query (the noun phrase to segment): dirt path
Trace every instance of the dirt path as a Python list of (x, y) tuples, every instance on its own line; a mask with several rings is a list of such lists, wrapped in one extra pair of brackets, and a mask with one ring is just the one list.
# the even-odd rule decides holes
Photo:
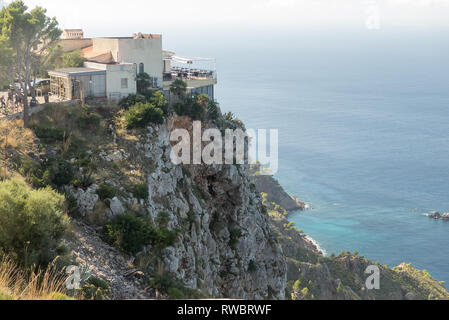
[(151, 289), (146, 292), (139, 280), (139, 272), (130, 265), (125, 257), (113, 247), (103, 242), (96, 231), (91, 227), (79, 221), (72, 220), (74, 238), (71, 242), (73, 247), (73, 254), (84, 261), (91, 269), (93, 275), (108, 281), (111, 288), (112, 299), (147, 299), (154, 298)]

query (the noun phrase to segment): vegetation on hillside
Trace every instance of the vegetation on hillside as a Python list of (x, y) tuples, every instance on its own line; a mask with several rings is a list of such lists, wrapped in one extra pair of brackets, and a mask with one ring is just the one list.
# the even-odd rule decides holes
[[(274, 202), (268, 202), (268, 194), (262, 193), (262, 200), (267, 209), (279, 241), (287, 258), (288, 264), (287, 276), (288, 280), (286, 296), (291, 299), (296, 300), (331, 299), (383, 299), (387, 300), (408, 299), (449, 299), (449, 292), (445, 289), (443, 284), (434, 279), (428, 272), (415, 269), (411, 265), (403, 264), (392, 269), (387, 266), (383, 266), (357, 254), (357, 252), (343, 252), (339, 255), (324, 256), (319, 252), (308, 245), (302, 230), (298, 229), (293, 223), (288, 221), (288, 215), (287, 211)], [(366, 290), (365, 282), (369, 275), (364, 272), (369, 265), (376, 265), (380, 271), (380, 290)]]
[(83, 67), (85, 60), (84, 56), (81, 50), (74, 50), (76, 51), (67, 52), (63, 53), (62, 56), (60, 64), (58, 67), (65, 68), (79, 67)]
[(31, 190), (23, 181), (17, 180), (7, 180), (0, 183), (0, 203), (2, 204), (0, 208), (0, 252), (9, 255), (16, 262), (25, 267), (33, 265), (39, 265), (48, 263), (56, 257), (59, 243), (67, 229), (69, 224), (69, 220), (64, 210), (64, 197), (49, 188), (37, 190)]
[(66, 275), (52, 264), (44, 269), (39, 269), (35, 271), (24, 271), (9, 258), (4, 256), (0, 258), (0, 300), (70, 300), (75, 299), (68, 296), (65, 285)]
[(30, 94), (31, 81), (35, 79), (42, 71), (42, 66), (46, 65), (48, 61), (58, 46), (59, 37), (63, 33), (58, 27), (58, 23), (55, 18), (51, 18), (46, 15), (46, 10), (41, 7), (37, 7), (31, 10), (27, 7), (23, 1), (17, 0), (0, 10), (0, 82), (12, 83), (18, 79), (22, 90), (16, 90), (16, 93), (21, 97), (24, 104), (24, 109), (23, 118), (25, 127), (28, 127), (28, 97)]

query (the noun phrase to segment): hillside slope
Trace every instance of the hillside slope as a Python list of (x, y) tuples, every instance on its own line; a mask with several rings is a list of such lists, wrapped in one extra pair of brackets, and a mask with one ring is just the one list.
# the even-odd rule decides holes
[[(161, 124), (148, 124), (139, 129), (124, 129), (116, 119), (122, 119), (122, 111), (106, 108), (82, 108), (78, 106), (50, 105), (32, 116), (31, 124), (36, 137), (28, 137), (27, 143), (14, 142), (25, 146), (20, 152), (13, 148), (8, 151), (5, 175), (21, 177), (36, 189), (49, 185), (66, 194), (68, 210), (72, 220), (72, 232), (65, 240), (74, 261), (91, 269), (95, 276), (108, 281), (111, 289), (110, 298), (191, 298), (296, 299), (448, 299), (449, 294), (443, 286), (424, 271), (419, 271), (405, 264), (393, 269), (378, 265), (381, 271), (381, 290), (368, 290), (364, 288), (366, 266), (375, 264), (364, 258), (346, 252), (337, 257), (324, 257), (309, 238), (289, 221), (287, 211), (274, 202), (279, 197), (292, 200), (278, 184), (269, 177), (271, 187), (263, 189), (264, 183), (255, 184), (248, 165), (175, 165), (170, 160), (171, 149), (170, 132), (173, 128), (182, 128), (192, 132), (192, 120), (186, 116), (169, 115)], [(240, 121), (220, 115), (216, 119), (203, 122), (204, 128), (244, 128)], [(270, 195), (274, 185), (277, 192)]]
[[(324, 257), (322, 253), (314, 245), (301, 230), (295, 227), (294, 223), (288, 221), (288, 215), (287, 211), (274, 202), (269, 202), (265, 191), (270, 191), (263, 184), (259, 184), (259, 190), (263, 196), (263, 203), (267, 208), (280, 244), (287, 259), (287, 298), (294, 299), (345, 300), (373, 300), (377, 299), (386, 300), (408, 300), (449, 299), (449, 294), (444, 285), (436, 280), (425, 270), (421, 271), (414, 268), (409, 264), (404, 263), (392, 269), (369, 260), (354, 253), (344, 252), (337, 256)], [(380, 289), (367, 290), (365, 282), (369, 275), (365, 273), (366, 267), (376, 265), (380, 271)], [(276, 201), (275, 195), (269, 198)]]

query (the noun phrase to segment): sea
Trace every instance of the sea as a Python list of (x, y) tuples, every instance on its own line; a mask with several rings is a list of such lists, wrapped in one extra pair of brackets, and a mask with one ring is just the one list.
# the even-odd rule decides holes
[(423, 215), (430, 211), (449, 212), (449, 28), (412, 28), (393, 26), (379, 30), (367, 30), (363, 28), (265, 30), (254, 28), (248, 31), (236, 30), (205, 34), (194, 33), (176, 38), (165, 35), (164, 43), (180, 55), (215, 58), (218, 77), (216, 96), (222, 111), (231, 111), (251, 129), (279, 129), (279, 169), (275, 176), (286, 191), (309, 204), (309, 210), (290, 213), (290, 220), (317, 242), (327, 255), (344, 251), (355, 251), (370, 259), (392, 267), (404, 262), (428, 271), (440, 281), (449, 281), (449, 221), (435, 220)]

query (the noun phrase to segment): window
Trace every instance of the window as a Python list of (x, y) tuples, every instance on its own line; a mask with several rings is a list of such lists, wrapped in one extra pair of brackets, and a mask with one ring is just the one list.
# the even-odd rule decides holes
[(121, 81), (121, 88), (123, 89), (127, 89), (128, 87), (128, 78), (122, 78)]
[(141, 63), (139, 65), (139, 73), (143, 73), (144, 71), (144, 65), (145, 64)]

